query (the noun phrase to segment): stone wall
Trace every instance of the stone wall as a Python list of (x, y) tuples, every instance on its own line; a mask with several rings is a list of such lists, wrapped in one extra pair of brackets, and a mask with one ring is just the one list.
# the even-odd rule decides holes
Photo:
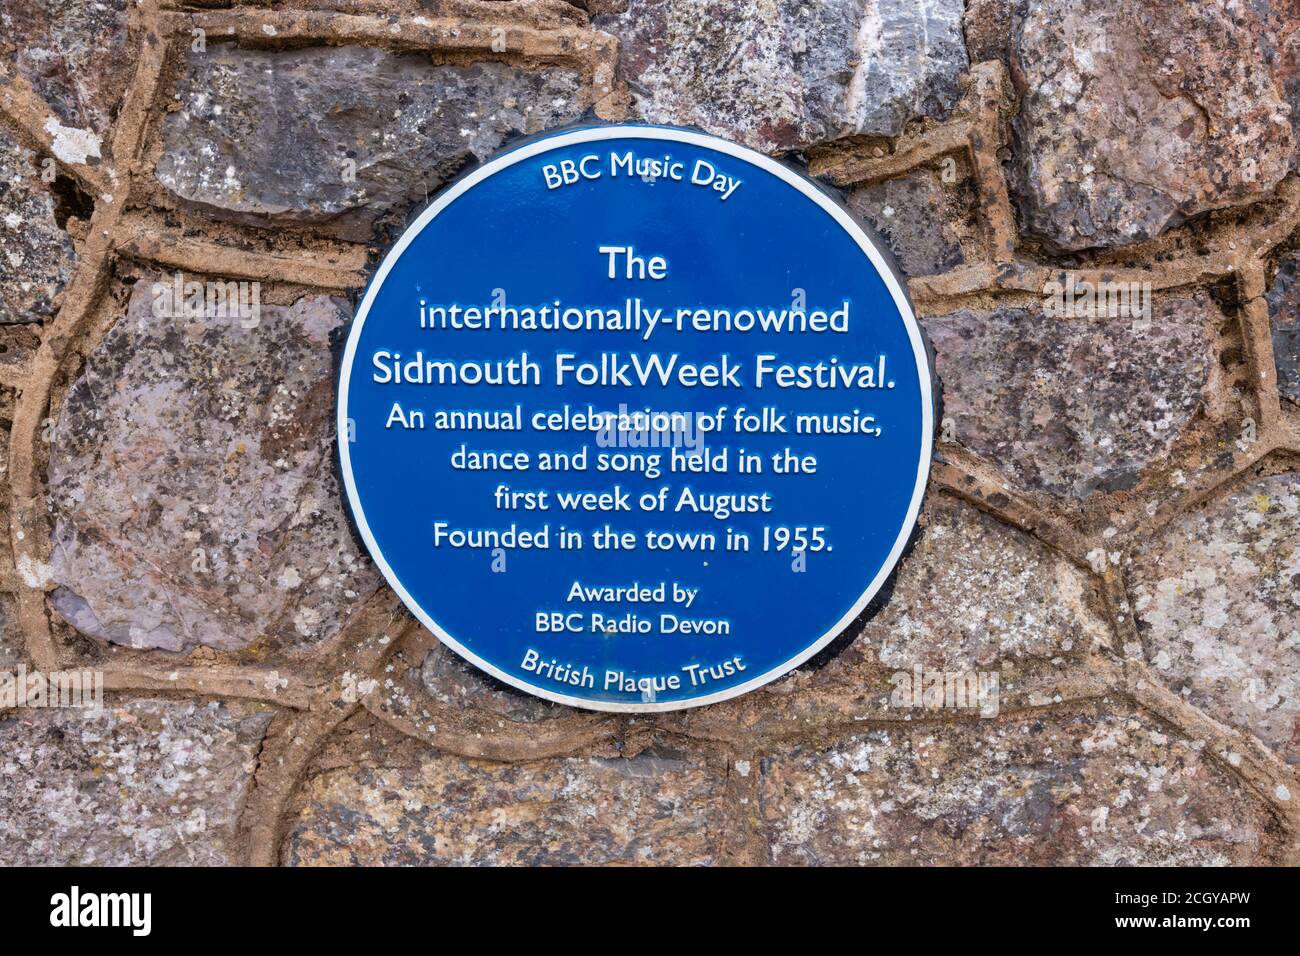
[[(0, 716), (0, 861), (40, 863), (1151, 863), (1300, 863), (1300, 4), (1295, 0), (930, 0), (289, 0), (244, 4), (218, 0), (0, 0), (0, 416), (6, 543), (0, 550), (0, 666), (103, 671), (107, 713), (15, 708)], [(409, 618), (351, 538), (333, 467), (333, 355), (356, 293), (393, 232), (444, 182), (514, 137), (589, 116), (694, 125), (775, 154), (796, 154), (877, 230), (904, 270), (944, 380), (945, 415), (921, 533), (881, 611), (800, 671), (744, 697), (700, 710), (626, 718), (564, 709), (509, 690), (463, 665)], [(917, 668), (999, 674), (999, 713), (897, 708), (890, 674)], [(252, 328), (212, 312), (161, 321), (149, 307), (153, 282), (186, 279), (259, 282), (264, 309)], [(1150, 311), (1141, 317), (1058, 313), (1043, 293), (1064, 280), (1150, 284)]]

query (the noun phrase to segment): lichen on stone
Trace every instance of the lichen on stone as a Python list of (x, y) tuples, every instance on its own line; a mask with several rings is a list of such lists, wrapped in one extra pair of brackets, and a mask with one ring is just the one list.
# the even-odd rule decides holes
[(200, 646), (229, 650), (309, 647), (331, 634), (378, 586), (378, 574), (358, 549), (348, 527), (332, 465), (334, 433), (330, 334), (348, 319), (347, 305), (326, 295), (301, 298), (291, 306), (262, 305), (256, 322), (209, 309), (196, 316), (174, 316), (153, 308), (172, 278), (136, 282), (126, 314), (93, 351), (63, 404), (51, 453), (50, 492), (54, 513), (52, 606), (73, 626), (95, 638), (131, 647), (180, 651)]
[(108, 700), (101, 711), (20, 709), (0, 720), (0, 857), (9, 865), (41, 866), (54, 865), (224, 865), (233, 862), (235, 828), (270, 712), (238, 705), (144, 699), (127, 702)]
[(163, 122), (163, 152), (155, 170), (159, 182), (180, 200), (227, 217), (255, 223), (333, 223), (349, 238), (367, 240), (375, 220), (426, 199), (465, 166), (484, 159), (513, 136), (532, 133), (577, 118), (585, 107), (580, 75), (568, 68), (528, 73), (503, 63), (435, 64), (427, 57), (353, 46), (274, 50), (243, 49), (229, 44), (216, 44), (188, 56), (179, 89), (180, 107)]
[(596, 17), (595, 26), (619, 37), (623, 47), (620, 68), (633, 92), (639, 114), (647, 122), (696, 126), (764, 151), (781, 151), (852, 135), (897, 136), (911, 119), (944, 116), (957, 100), (958, 78), (969, 64), (961, 33), (962, 3), (948, 0), (919, 4), (898, 0), (832, 0), (814, 5), (793, 0), (629, 0), (624, 11)]
[(1153, 237), (1201, 212), (1265, 197), (1289, 171), (1296, 148), (1289, 104), (1268, 70), (1265, 28), (1249, 7), (1226, 0), (1135, 4), (1122, 0), (1028, 0), (1014, 12), (1013, 64), (1023, 96), (1016, 122), (1015, 179), (1025, 228), (1053, 247), (1064, 250), (1122, 245)]
[(1207, 293), (1156, 299), (1151, 317), (1064, 318), (1045, 315), (1037, 309), (1003, 307), (986, 311), (967, 309), (922, 320), (936, 351), (951, 439), (1003, 466), (1017, 481), (1034, 489), (1082, 499), (1096, 491), (1116, 491), (1135, 486), (1144, 468), (1166, 453), (1203, 403), (1214, 372), (1212, 333), (1224, 317)]
[(1251, 482), (1177, 521), (1147, 548), (1135, 555), (1131, 576), (1135, 610), (1150, 664), (1156, 676), (1196, 705), (1232, 725), (1251, 731), (1292, 764), (1300, 764), (1300, 474), (1291, 472)]
[(56, 298), (71, 279), (75, 263), (73, 243), (56, 220), (54, 198), (41, 178), (42, 169), (34, 153), (22, 146), (0, 126), (0, 323), (40, 322), (54, 314)]

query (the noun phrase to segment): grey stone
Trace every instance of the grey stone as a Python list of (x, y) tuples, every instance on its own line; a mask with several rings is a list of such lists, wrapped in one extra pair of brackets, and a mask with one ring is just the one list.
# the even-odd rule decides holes
[(1211, 330), (1225, 319), (1205, 292), (1190, 296), (1155, 300), (1152, 318), (1060, 318), (1025, 309), (966, 310), (922, 320), (937, 352), (937, 368), (944, 385), (945, 419), (950, 419), (956, 441), (1005, 468), (1016, 480), (1029, 488), (1082, 498), (1097, 490), (1115, 491), (1134, 486), (1143, 468), (1166, 452), (1191, 419), (1202, 401), (1212, 372)]
[(922, 168), (902, 177), (851, 189), (846, 198), (849, 207), (864, 218), (883, 239), (903, 272), (911, 276), (933, 275), (962, 265), (966, 260), (962, 239), (974, 239), (974, 196), (967, 179), (945, 187), (938, 170)]
[(139, 700), (127, 703), (107, 702), (100, 712), (65, 709), (20, 709), (0, 721), (0, 855), (8, 865), (164, 865), (229, 865), (237, 818), (271, 713), (218, 703)]
[(920, 5), (902, 0), (833, 0), (815, 4), (781, 0), (631, 0), (622, 12), (595, 17), (595, 26), (619, 37), (622, 47), (620, 70), (633, 91), (640, 115), (648, 122), (696, 126), (764, 151), (781, 151), (850, 135), (897, 136), (911, 118), (943, 116), (957, 100), (959, 76), (969, 64), (961, 32), (962, 2), (940, 0)]
[(1124, 0), (1029, 0), (1018, 18), (1013, 65), (1023, 94), (1016, 120), (1016, 186), (1025, 227), (1050, 245), (1066, 250), (1119, 245), (1150, 238), (1200, 212), (1265, 197), (1287, 172), (1295, 146), (1289, 108), (1270, 73), (1264, 47), (1264, 30), (1255, 14), (1230, 0), (1213, 0), (1189, 5), (1178, 0), (1134, 4)]
[(63, 404), (51, 452), (50, 491), (55, 518), (52, 570), (54, 608), (73, 625), (91, 637), (132, 646), (177, 651), (200, 645), (226, 650), (309, 647), (333, 632), (379, 585), (377, 573), (357, 549), (347, 525), (333, 469), (333, 374), (328, 337), (348, 319), (343, 302), (323, 296), (300, 299), (291, 307), (262, 305), (255, 321), (206, 307), (201, 314), (174, 317), (156, 308), (155, 283), (146, 279), (136, 283), (126, 315), (93, 351)]
[(1226, 723), (1253, 732), (1291, 764), (1300, 764), (1300, 474), (1289, 473), (1258, 480), (1179, 520), (1151, 545), (1134, 555), (1131, 577), (1134, 606), (1150, 663), (1158, 676), (1193, 703)]
[(846, 737), (825, 748), (798, 746), (764, 759), (760, 765), (760, 812), (774, 863), (781, 865), (1222, 865), (1276, 862), (1285, 840), (1278, 822), (1260, 800), (1212, 760), (1201, 745), (1141, 711), (1111, 715), (1092, 705), (1049, 713), (941, 726), (913, 724)]
[(164, 151), (156, 167), (157, 180), (180, 199), (233, 218), (256, 223), (334, 223), (349, 238), (366, 239), (376, 218), (425, 198), (467, 164), (487, 157), (513, 135), (533, 133), (574, 119), (582, 113), (583, 84), (577, 72), (555, 68), (532, 74), (501, 63), (433, 64), (427, 56), (356, 47), (271, 51), (212, 44), (204, 54), (189, 54), (179, 89), (180, 109), (167, 117), (163, 130)]
[(14, 66), (54, 110), (55, 150), (65, 159), (74, 154), (62, 151), (59, 137), (77, 144), (74, 153), (90, 152), (86, 159), (95, 163), (108, 140), (109, 128), (135, 67), (129, 44), (127, 0), (100, 0), (91, 3), (74, 0), (0, 0), (0, 56)]
[(35, 155), (17, 143), (4, 129), (0, 127), (0, 323), (36, 322), (53, 315), (55, 298), (67, 284), (76, 266), (72, 241), (56, 222), (53, 199), (42, 183)]
[(1300, 253), (1294, 253), (1281, 262), (1273, 284), (1268, 291), (1267, 298), (1271, 323), (1273, 348), (1279, 391), (1284, 396), (1300, 404), (1300, 282), (1297, 277), (1297, 271), (1300, 266)]

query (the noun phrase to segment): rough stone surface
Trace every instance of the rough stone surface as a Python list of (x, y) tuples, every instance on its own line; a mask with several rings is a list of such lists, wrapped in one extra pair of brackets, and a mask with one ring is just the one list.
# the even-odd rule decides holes
[(533, 723), (558, 716), (571, 716), (572, 710), (513, 689), (491, 678), (465, 662), (453, 652), (439, 643), (428, 651), (420, 668), (420, 685), (437, 704), (446, 707), (478, 710), (512, 722)]
[(1272, 331), (1273, 348), (1280, 394), (1300, 404), (1300, 279), (1296, 276), (1300, 266), (1300, 253), (1289, 256), (1281, 263), (1275, 280), (1267, 295)]
[(1091, 577), (1053, 549), (949, 494), (928, 496), (921, 518), (922, 531), (911, 553), (903, 559), (886, 603), (839, 654), (818, 667), (805, 667), (764, 688), (731, 701), (681, 714), (684, 727), (708, 736), (739, 727), (752, 734), (778, 738), (794, 727), (816, 727), (831, 721), (902, 721), (936, 716), (935, 709), (916, 706), (916, 700), (895, 699), (896, 674), (935, 673), (996, 675), (999, 685), (982, 700), (966, 700), (964, 711), (945, 710), (948, 719), (994, 716), (1005, 706), (1046, 705), (1055, 699), (1061, 682), (1080, 669), (1082, 658), (1096, 648), (1114, 645), (1099, 593)]
[(993, 60), (999, 60), (1010, 66), (1013, 32), (1013, 14), (1018, 13), (1023, 18), (1023, 9), (1027, 0), (967, 0), (964, 24), (964, 33), (971, 62), (978, 63)]
[(332, 465), (332, 367), (328, 338), (348, 317), (345, 304), (329, 297), (303, 298), (291, 307), (262, 305), (257, 325), (207, 309), (200, 317), (155, 316), (154, 281), (142, 280), (135, 285), (127, 314), (93, 352), (63, 405), (52, 452), (49, 487), (56, 517), (52, 563), (55, 609), (83, 633), (115, 643), (176, 651), (199, 645), (228, 649), (307, 646), (333, 633), (351, 610), (377, 588), (378, 575), (350, 538)]
[(23, 662), (24, 656), (22, 638), (17, 625), (17, 611), (14, 599), (8, 595), (0, 595), (0, 668), (12, 668)]
[(412, 636), (392, 653), (374, 678), (354, 681), (355, 692), (367, 710), (388, 729), (408, 734), (432, 747), (479, 759), (503, 761), (527, 761), (612, 747), (620, 728), (615, 716), (582, 711), (544, 701), (508, 686), (473, 668), (428, 635)]
[(1059, 319), (1025, 309), (967, 310), (922, 320), (937, 352), (937, 368), (944, 385), (944, 417), (951, 420), (955, 441), (1003, 465), (1022, 484), (1057, 494), (1085, 497), (1092, 491), (1131, 488), (1144, 466), (1165, 453), (1196, 411), (1212, 373), (1211, 327), (1224, 318), (1207, 294), (1156, 300), (1152, 318)]
[(850, 736), (825, 749), (800, 747), (768, 757), (760, 763), (760, 810), (775, 864), (905, 865), (1237, 865), (1276, 853), (1280, 841), (1276, 822), (1251, 794), (1210, 760), (1202, 747), (1142, 712), (1115, 715), (1088, 707), (1060, 713), (941, 727), (911, 725)]
[(230, 863), (235, 824), (270, 714), (218, 704), (143, 699), (126, 703), (107, 701), (99, 713), (74, 710), (20, 710), (0, 721), (0, 857), (9, 865), (222, 865)]
[(973, 241), (977, 229), (974, 218), (974, 196), (967, 181), (946, 185), (939, 170), (925, 168), (899, 178), (852, 189), (847, 196), (848, 205), (868, 222), (883, 239), (902, 271), (909, 276), (923, 276), (943, 272), (967, 263), (962, 240)]
[(133, 60), (129, 51), (127, 0), (106, 0), (91, 3), (74, 0), (0, 0), (0, 57), (13, 65), (54, 111), (55, 149), (59, 152), (60, 132), (65, 140), (79, 141), (92, 148), (92, 161), (98, 158), (108, 140), (108, 129), (132, 74)]
[(1029, 0), (1017, 20), (1013, 62), (1023, 99), (1015, 122), (1017, 187), (1026, 228), (1053, 246), (1068, 250), (1118, 245), (1152, 237), (1200, 212), (1265, 196), (1288, 171), (1295, 147), (1289, 108), (1268, 70), (1263, 29), (1248, 6), (1229, 1), (1132, 3), (1125, 0)]
[(790, 0), (629, 0), (624, 12), (597, 17), (594, 25), (619, 37), (622, 44), (621, 71), (634, 92), (640, 115), (649, 122), (697, 126), (765, 151), (779, 151), (850, 135), (896, 136), (911, 118), (943, 115), (957, 99), (957, 79), (968, 64), (961, 31), (962, 3), (957, 0), (936, 0), (922, 5), (902, 0), (832, 0), (814, 5)]
[(1097, 597), (1088, 576), (1067, 559), (1036, 540), (967, 504), (945, 496), (936, 496), (927, 504), (925, 533), (902, 566), (888, 603), (867, 625), (857, 643), (873, 648), (881, 664), (890, 669), (907, 669), (918, 663), (939, 670), (963, 670), (994, 667), (1005, 661), (1032, 657), (1051, 659), (1091, 645), (1109, 643), (1108, 627), (1097, 610)]
[(1290, 763), (1300, 763), (1300, 474), (1288, 473), (1253, 482), (1172, 525), (1157, 543), (1135, 555), (1132, 576), (1134, 606), (1153, 670), (1173, 688), (1219, 719), (1255, 733)]
[(576, 757), (532, 763), (503, 764), (423, 751), (403, 760), (400, 750), (377, 755), (377, 765), (326, 770), (308, 780), (300, 796), (300, 808), (285, 842), (284, 862), (293, 865), (423, 865), (704, 864), (716, 862), (730, 831), (729, 810), (723, 799), (726, 775), (694, 752), (659, 744), (630, 757)]
[[(40, 344), (40, 327), (32, 324), (6, 325), (0, 322), (0, 374), (19, 375), (28, 367)], [(13, 392), (6, 392), (0, 399), (0, 426), (7, 430), (12, 418)], [(4, 474), (3, 462), (7, 456), (7, 448), (0, 450), (0, 475)]]
[(1300, 0), (1255, 0), (1250, 5), (1251, 9), (1260, 19), (1263, 26), (1261, 33), (1261, 45), (1275, 85), (1291, 108), (1291, 121), (1297, 145), (1293, 168), (1300, 167)]
[(204, 54), (190, 54), (179, 90), (181, 108), (163, 124), (164, 152), (155, 170), (160, 183), (183, 200), (251, 222), (337, 222), (351, 238), (368, 238), (371, 223), (386, 212), (423, 199), (467, 164), (487, 157), (513, 135), (533, 133), (577, 118), (583, 110), (581, 77), (569, 69), (527, 74), (505, 64), (436, 65), (427, 57), (356, 47), (268, 51), (214, 44)]
[(72, 242), (55, 220), (53, 198), (43, 186), (34, 154), (20, 145), (0, 127), (0, 323), (34, 322), (43, 320), (54, 312), (54, 299), (71, 278), (75, 260)]

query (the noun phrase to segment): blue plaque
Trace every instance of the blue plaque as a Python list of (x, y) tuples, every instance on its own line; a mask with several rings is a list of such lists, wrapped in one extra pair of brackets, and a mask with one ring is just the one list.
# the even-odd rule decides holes
[(342, 479), (357, 527), (376, 564), (412, 612), (453, 651), (503, 682), (555, 702), (610, 712), (670, 710), (724, 700), (768, 683), (810, 658), (853, 622), (885, 583), (913, 531), (929, 473), (934, 411), (928, 351), (899, 281), (862, 227), (817, 184), (785, 164), (719, 138), (674, 128), (618, 124), (569, 130), (522, 143), (454, 182), (413, 222), (382, 261), (351, 326), (341, 367), (338, 406)]

